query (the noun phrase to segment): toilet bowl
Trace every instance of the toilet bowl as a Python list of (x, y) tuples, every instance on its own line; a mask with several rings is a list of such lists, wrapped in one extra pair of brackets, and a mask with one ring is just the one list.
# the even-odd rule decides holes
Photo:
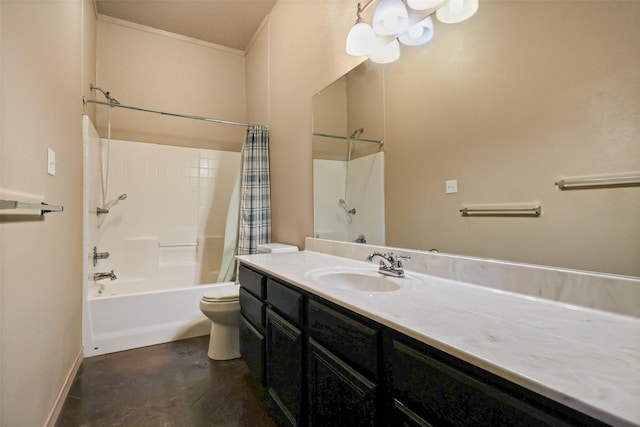
[(240, 357), (239, 346), (239, 323), (240, 319), (239, 286), (235, 284), (230, 285), (222, 285), (204, 294), (200, 301), (200, 308), (202, 313), (210, 319), (212, 323), (209, 343), (208, 358), (215, 360), (227, 360)]

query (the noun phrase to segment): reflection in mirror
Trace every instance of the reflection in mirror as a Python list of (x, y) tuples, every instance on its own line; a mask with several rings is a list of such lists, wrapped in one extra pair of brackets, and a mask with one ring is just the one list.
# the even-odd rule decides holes
[[(384, 221), (384, 245), (425, 250), (436, 248), (442, 252), (640, 277), (640, 186), (633, 185), (561, 190), (553, 183), (576, 176), (640, 175), (640, 26), (640, 2), (546, 2), (542, 8), (534, 1), (517, 2), (486, 2), (471, 21), (456, 25), (438, 25), (436, 36), (426, 48), (406, 49), (398, 62), (384, 66), (365, 62), (337, 82), (343, 97), (338, 104), (323, 103), (324, 91), (314, 97), (314, 131), (349, 136), (355, 129), (364, 128), (363, 138), (384, 139)], [(504, 207), (543, 206), (540, 216), (462, 216), (461, 207)], [(347, 157), (347, 144), (314, 138), (314, 158)], [(353, 240), (357, 237), (322, 236), (324, 216), (315, 209), (316, 232), (320, 237)], [(334, 188), (332, 217), (340, 213), (337, 201), (344, 193), (342, 181)], [(319, 195), (332, 185), (329, 179), (315, 177), (314, 189)], [(446, 181), (457, 180), (457, 193), (446, 192)], [(358, 151), (377, 147), (357, 142), (351, 156)], [(355, 101), (367, 96), (366, 105)], [(319, 117), (323, 108), (326, 122)]]
[(315, 237), (336, 240), (383, 245), (385, 233), (384, 222), (384, 161), (381, 105), (383, 105), (380, 69), (363, 64), (313, 97), (313, 120), (314, 230)]

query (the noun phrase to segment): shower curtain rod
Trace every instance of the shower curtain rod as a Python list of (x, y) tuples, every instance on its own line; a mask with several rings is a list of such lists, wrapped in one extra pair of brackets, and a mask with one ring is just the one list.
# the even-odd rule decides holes
[(157, 114), (191, 119), (216, 123), (247, 127), (252, 126), (258, 126), (267, 128), (269, 126), (263, 125), (259, 125), (247, 123), (217, 119), (199, 116), (181, 114), (149, 109), (125, 105), (118, 103), (113, 103), (100, 101), (89, 99), (83, 96), (83, 103), (85, 104), (89, 103), (108, 106), (114, 108), (121, 108)]
[(348, 140), (366, 142), (370, 142), (379, 144), (380, 146), (384, 145), (384, 141), (382, 140), (377, 140), (361, 138), (353, 138), (345, 136), (336, 135), (320, 133), (313, 133), (314, 136), (317, 136), (331, 138), (335, 139)]

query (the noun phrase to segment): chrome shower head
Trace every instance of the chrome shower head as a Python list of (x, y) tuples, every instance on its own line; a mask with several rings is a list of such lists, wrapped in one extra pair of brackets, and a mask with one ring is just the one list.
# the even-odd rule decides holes
[(121, 194), (118, 198), (118, 200), (126, 200), (127, 198), (128, 197), (126, 193), (125, 194)]
[(364, 128), (360, 128), (355, 130), (354, 131), (350, 136), (349, 138), (356, 138), (356, 136), (360, 136), (364, 132)]
[(120, 103), (118, 100), (111, 96), (109, 91), (105, 91), (98, 87), (93, 85), (91, 82), (90, 86), (90, 90), (96, 90), (102, 93), (109, 102), (111, 104), (115, 104), (119, 105)]

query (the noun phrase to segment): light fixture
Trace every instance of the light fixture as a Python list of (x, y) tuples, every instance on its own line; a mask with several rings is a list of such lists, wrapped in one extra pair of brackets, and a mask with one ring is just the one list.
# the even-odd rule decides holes
[(373, 22), (372, 26), (376, 34), (381, 35), (394, 35), (405, 31), (408, 27), (409, 21), (408, 16), (408, 12), (402, 0), (381, 0), (374, 12)]
[[(346, 50), (348, 54), (355, 56), (361, 56), (370, 55), (374, 50), (376, 43), (376, 36), (373, 30), (369, 24), (365, 22), (361, 15), (364, 9), (360, 7), (362, 6), (358, 3), (357, 19), (355, 24), (348, 33), (346, 44)], [(365, 7), (369, 5), (368, 3)]]
[(416, 10), (424, 10), (436, 7), (437, 6), (444, 2), (441, 0), (407, 0), (407, 4), (411, 9)]
[(379, 45), (373, 53), (369, 58), (372, 62), (381, 64), (385, 64), (395, 62), (400, 56), (400, 47), (397, 39), (393, 39), (391, 42), (379, 40)]
[(409, 27), (407, 31), (399, 36), (399, 40), (403, 45), (414, 46), (424, 44), (431, 40), (434, 34), (433, 23), (431, 16), (427, 16), (423, 21)]
[(436, 16), (440, 22), (447, 23), (458, 23), (468, 19), (475, 14), (479, 7), (478, 0), (449, 0), (444, 6), (437, 10)]
[[(406, 0), (410, 8), (408, 11), (402, 0), (369, 0), (363, 7), (358, 3), (356, 24), (349, 31), (346, 42), (346, 50), (348, 54), (355, 56), (368, 56), (373, 62), (385, 64), (396, 61), (400, 56), (400, 47), (399, 42), (408, 46), (417, 46), (428, 42), (433, 38), (434, 30), (433, 13), (441, 22), (448, 23), (460, 22), (469, 18), (478, 10), (478, 0)], [(361, 14), (375, 2), (379, 2), (373, 14), (373, 20), (371, 25), (367, 24)]]

